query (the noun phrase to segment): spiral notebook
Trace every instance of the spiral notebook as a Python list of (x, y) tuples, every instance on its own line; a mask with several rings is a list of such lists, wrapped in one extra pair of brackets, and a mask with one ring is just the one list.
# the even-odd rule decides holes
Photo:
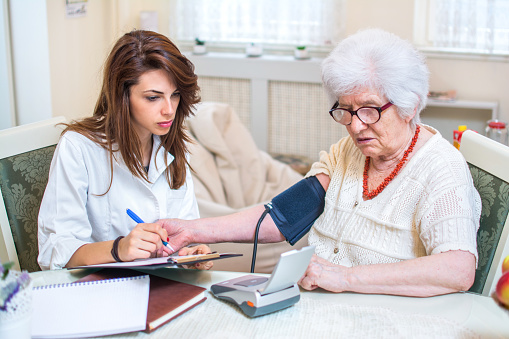
[[(150, 275), (150, 289), (147, 316), (146, 332), (151, 332), (191, 309), (206, 300), (206, 289), (202, 287), (189, 284), (165, 278), (154, 275)], [(121, 277), (127, 277), (143, 275), (144, 273), (134, 270), (129, 269), (107, 268), (90, 274), (78, 280), (77, 282), (86, 281), (92, 281), (116, 278)]]
[(32, 338), (73, 338), (97, 336), (144, 330), (146, 325), (147, 310), (149, 297), (149, 287), (150, 279), (148, 275), (138, 276), (104, 280), (42, 286), (33, 288)]

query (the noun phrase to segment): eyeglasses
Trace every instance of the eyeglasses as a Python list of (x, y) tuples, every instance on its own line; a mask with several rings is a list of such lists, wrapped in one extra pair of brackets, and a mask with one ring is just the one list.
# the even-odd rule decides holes
[(366, 124), (373, 124), (379, 121), (381, 117), (382, 112), (392, 106), (393, 104), (389, 102), (381, 107), (361, 107), (356, 110), (350, 110), (342, 108), (338, 108), (340, 102), (336, 101), (336, 102), (333, 106), (328, 112), (335, 121), (344, 125), (350, 125), (352, 122), (353, 116), (356, 115), (360, 121)]

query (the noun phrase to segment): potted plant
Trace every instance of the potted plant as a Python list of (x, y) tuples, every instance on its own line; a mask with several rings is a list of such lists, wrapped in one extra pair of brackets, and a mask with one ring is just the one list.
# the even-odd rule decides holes
[(205, 54), (206, 52), (206, 50), (205, 41), (201, 40), (198, 38), (195, 39), (195, 44), (193, 48), (193, 53), (196, 54)]
[(307, 51), (306, 46), (301, 45), (296, 47), (294, 51), (294, 55), (296, 59), (305, 59), (309, 58), (308, 53), (308, 49)]
[(31, 338), (32, 288), (31, 279), (26, 271), (21, 272), (12, 270), (13, 263), (0, 264), (0, 338)]
[(246, 55), (250, 57), (258, 57), (262, 55), (263, 49), (261, 44), (253, 43), (254, 42), (250, 43), (246, 46)]

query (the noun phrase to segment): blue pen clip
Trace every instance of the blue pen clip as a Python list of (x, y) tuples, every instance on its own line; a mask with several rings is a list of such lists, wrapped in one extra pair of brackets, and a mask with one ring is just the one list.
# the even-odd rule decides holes
[[(127, 214), (136, 222), (139, 223), (145, 223), (142, 219), (131, 210), (130, 209), (126, 209)], [(175, 252), (173, 248), (166, 241), (162, 240), (163, 245), (164, 245), (174, 252)]]

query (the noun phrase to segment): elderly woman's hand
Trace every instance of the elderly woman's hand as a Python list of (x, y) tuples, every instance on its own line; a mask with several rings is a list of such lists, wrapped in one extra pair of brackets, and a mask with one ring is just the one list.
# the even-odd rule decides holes
[(299, 281), (300, 286), (307, 290), (313, 290), (319, 287), (332, 292), (342, 292), (347, 290), (347, 278), (348, 268), (343, 266), (333, 264), (326, 260), (314, 254), (303, 277)]
[[(206, 245), (203, 244), (195, 246), (181, 248), (178, 253), (181, 256), (187, 255), (206, 254), (211, 253), (211, 249)], [(211, 261), (206, 261), (208, 262), (203, 262), (197, 263), (193, 265), (187, 266), (189, 265), (184, 265), (185, 268), (193, 269), (208, 270), (213, 267), (213, 262)]]

